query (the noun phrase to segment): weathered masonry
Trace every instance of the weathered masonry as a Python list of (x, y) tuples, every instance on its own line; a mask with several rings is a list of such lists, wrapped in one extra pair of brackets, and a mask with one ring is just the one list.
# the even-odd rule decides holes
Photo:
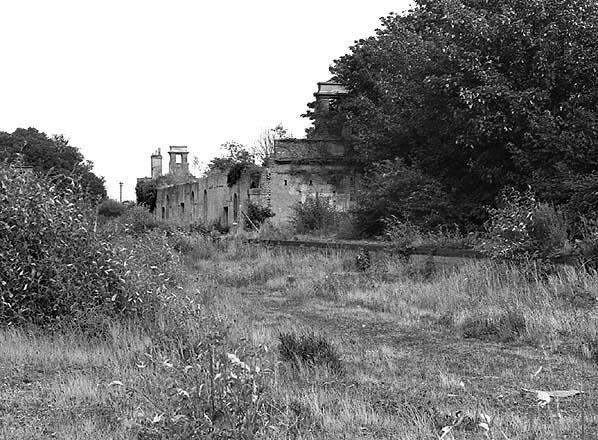
[[(243, 222), (244, 213), (251, 202), (270, 207), (276, 215), (271, 221), (278, 224), (288, 222), (296, 202), (303, 202), (310, 197), (324, 197), (340, 211), (345, 211), (351, 206), (355, 185), (355, 177), (353, 168), (347, 158), (350, 146), (340, 134), (318, 133), (317, 126), (315, 134), (307, 139), (284, 139), (276, 141), (274, 157), (263, 167), (254, 166), (246, 169), (234, 183), (228, 182), (228, 172), (215, 170), (200, 178), (195, 178), (189, 171), (187, 146), (171, 146), (169, 150), (169, 173), (162, 176), (162, 156), (159, 149), (151, 157), (151, 178), (158, 183), (156, 206), (154, 214), (157, 218), (167, 221), (187, 223), (199, 221), (209, 224), (216, 222), (223, 226), (233, 226)], [(320, 83), (316, 96), (318, 111), (327, 111), (329, 102), (346, 92), (338, 83)]]

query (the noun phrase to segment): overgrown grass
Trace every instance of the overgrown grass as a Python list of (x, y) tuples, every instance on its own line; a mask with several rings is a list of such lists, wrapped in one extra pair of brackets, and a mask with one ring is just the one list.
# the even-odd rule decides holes
[[(598, 432), (598, 407), (595, 396), (598, 379), (598, 310), (595, 304), (597, 276), (566, 267), (547, 273), (542, 267), (473, 261), (458, 265), (436, 259), (406, 261), (400, 256), (374, 254), (368, 270), (356, 271), (353, 252), (295, 251), (244, 244), (240, 241), (196, 235), (185, 248), (186, 282), (168, 290), (152, 329), (113, 323), (103, 340), (70, 333), (43, 334), (14, 329), (2, 330), (0, 342), (0, 366), (6, 379), (0, 394), (5, 410), (0, 419), (0, 435), (21, 440), (53, 435), (59, 438), (241, 438), (308, 439), (371, 438), (433, 439), (451, 427), (445, 439), (495, 438), (530, 439), (594, 438)], [(584, 394), (540, 405), (534, 396), (520, 393), (522, 388), (542, 390), (579, 389)], [(488, 430), (480, 426), (489, 416)]]

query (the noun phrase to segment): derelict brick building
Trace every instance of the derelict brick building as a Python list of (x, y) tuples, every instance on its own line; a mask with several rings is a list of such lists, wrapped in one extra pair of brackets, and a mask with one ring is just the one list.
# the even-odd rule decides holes
[[(171, 146), (169, 152), (169, 173), (162, 177), (162, 157), (159, 150), (151, 156), (151, 176), (158, 184), (156, 203), (154, 214), (158, 219), (182, 223), (200, 221), (206, 224), (218, 222), (223, 226), (232, 226), (243, 221), (244, 214), (249, 203), (257, 203), (269, 207), (276, 215), (270, 220), (277, 224), (289, 222), (296, 202), (303, 202), (310, 197), (326, 197), (340, 211), (346, 211), (351, 205), (355, 187), (355, 175), (353, 167), (348, 159), (350, 144), (340, 134), (320, 133), (316, 128), (315, 134), (307, 139), (284, 139), (275, 141), (275, 154), (264, 167), (251, 167), (245, 170), (236, 182), (230, 184), (227, 171), (213, 170), (204, 177), (196, 178), (189, 173), (187, 147)], [(318, 111), (327, 111), (330, 101), (347, 92), (341, 85), (332, 82), (318, 83), (319, 89), (315, 95)]]

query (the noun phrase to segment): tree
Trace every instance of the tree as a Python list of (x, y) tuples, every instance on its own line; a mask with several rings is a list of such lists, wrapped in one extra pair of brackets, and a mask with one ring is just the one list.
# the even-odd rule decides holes
[(263, 130), (258, 139), (251, 149), (253, 156), (264, 166), (267, 164), (268, 160), (274, 156), (275, 150), (275, 141), (278, 140), (288, 138), (288, 133), (281, 123), (272, 128)]
[(91, 161), (85, 160), (79, 149), (70, 145), (68, 140), (62, 135), (56, 135), (49, 137), (44, 133), (32, 128), (24, 129), (19, 127), (11, 134), (4, 132), (0, 132), (0, 160), (11, 162), (21, 159), (26, 166), (30, 166), (36, 171), (51, 176), (58, 185), (58, 188), (64, 188), (67, 180), (74, 179), (78, 184), (79, 188), (93, 198), (106, 198), (104, 180), (93, 173), (93, 165)]
[(142, 205), (146, 206), (149, 211), (152, 212), (154, 211), (156, 205), (157, 191), (157, 185), (155, 180), (149, 179), (139, 179), (137, 183), (135, 188), (136, 196), (136, 201), (138, 205)]
[(224, 150), (224, 154), (220, 157), (214, 158), (208, 163), (208, 172), (215, 170), (217, 170), (228, 173), (227, 178), (228, 187), (234, 185), (240, 178), (244, 170), (255, 165), (255, 160), (253, 155), (240, 143), (233, 141), (228, 141), (221, 145), (221, 149)]
[(405, 15), (390, 14), (374, 36), (356, 42), (349, 53), (334, 62), (331, 71), (349, 90), (347, 97), (337, 102), (330, 113), (321, 116), (309, 110), (307, 115), (319, 124), (348, 125), (353, 132), (357, 156), (365, 168), (373, 163), (400, 156), (408, 166), (413, 164), (439, 182), (455, 203), (474, 220), (482, 205), (491, 204), (504, 186), (523, 188), (531, 184), (541, 199), (564, 204), (568, 198), (565, 182), (598, 170), (598, 89), (594, 86), (598, 68), (598, 4), (588, 0), (416, 0), (414, 8)]

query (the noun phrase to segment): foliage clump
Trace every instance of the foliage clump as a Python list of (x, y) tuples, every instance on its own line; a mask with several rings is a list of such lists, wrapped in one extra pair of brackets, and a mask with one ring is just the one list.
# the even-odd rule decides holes
[(222, 157), (218, 157), (211, 160), (208, 165), (208, 172), (214, 170), (218, 170), (223, 172), (227, 172), (227, 184), (230, 188), (239, 181), (245, 170), (255, 165), (254, 160), (255, 162), (254, 156), (242, 145), (234, 141), (230, 141), (221, 146), (225, 153)]
[(279, 351), (281, 359), (290, 363), (298, 367), (301, 364), (309, 366), (324, 366), (337, 373), (343, 373), (343, 366), (336, 348), (323, 336), (313, 333), (297, 334), (293, 332), (279, 334)]
[(256, 203), (250, 201), (247, 206), (246, 212), (245, 225), (247, 228), (258, 227), (263, 224), (266, 220), (275, 216), (275, 214), (269, 207)]
[(98, 206), (98, 214), (105, 217), (110, 218), (120, 217), (128, 209), (125, 205), (115, 200), (108, 199), (101, 202)]
[(539, 203), (531, 190), (522, 193), (512, 188), (507, 188), (502, 193), (498, 207), (489, 209), (490, 217), (487, 223), (488, 238), (482, 245), (482, 249), (493, 258), (498, 258), (515, 260), (550, 259), (569, 248), (567, 223), (562, 212), (547, 204)]
[(400, 159), (382, 161), (374, 165), (367, 170), (364, 176), (361, 188), (357, 195), (357, 207), (355, 211), (356, 228), (364, 235), (379, 235), (385, 230), (385, 220), (392, 217), (401, 222), (425, 230), (432, 229), (450, 221), (450, 205), (447, 194), (442, 189), (440, 183), (413, 166), (409, 167)]
[(73, 182), (68, 187), (62, 182), (60, 189), (50, 181), (34, 172), (25, 172), (15, 165), (0, 165), (0, 324), (32, 323), (38, 325), (60, 325), (65, 324), (83, 327), (96, 318), (140, 316), (153, 310), (158, 293), (165, 289), (170, 280), (161, 271), (176, 259), (165, 240), (158, 235), (141, 240), (133, 240), (123, 237), (118, 240), (106, 233), (96, 232), (95, 210), (86, 198), (85, 192)]
[(136, 201), (138, 205), (142, 205), (147, 207), (151, 213), (154, 211), (156, 206), (157, 190), (157, 184), (155, 180), (149, 179), (140, 179), (137, 183), (135, 188), (136, 196)]
[(329, 197), (317, 196), (308, 197), (302, 202), (298, 202), (292, 206), (291, 221), (297, 233), (318, 232), (324, 232), (333, 229), (337, 223), (340, 215), (332, 201)]

